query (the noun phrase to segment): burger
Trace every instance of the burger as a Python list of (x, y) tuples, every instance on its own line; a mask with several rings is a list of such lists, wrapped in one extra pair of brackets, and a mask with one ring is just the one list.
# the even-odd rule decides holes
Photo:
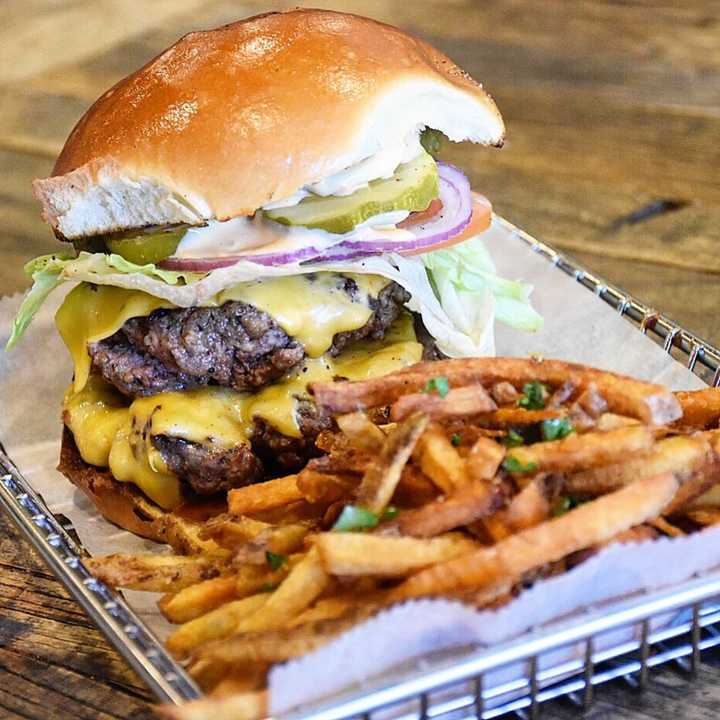
[(158, 516), (185, 511), (236, 487), (299, 469), (316, 452), (315, 438), (333, 422), (318, 411), (305, 388), (311, 380), (372, 378), (429, 357), (490, 354), (493, 350), (493, 316), (531, 330), (541, 321), (528, 302), (530, 287), (499, 278), (481, 239), (492, 220), (489, 201), (472, 192), (463, 171), (435, 159), (441, 140), (502, 146), (505, 127), (495, 104), (479, 84), (426, 42), (374, 20), (337, 12), (300, 9), (257, 16), (213, 30), (191, 33), (103, 94), (75, 125), (49, 177), (32, 184), (46, 221), (70, 251), (34, 259), (25, 267), (33, 282), (15, 322), (9, 346), (17, 341), (48, 294), (62, 283), (73, 283), (56, 314), (56, 324), (74, 362), (74, 374), (62, 406), (63, 434), (60, 470), (89, 496), (105, 517), (137, 534), (159, 539)]

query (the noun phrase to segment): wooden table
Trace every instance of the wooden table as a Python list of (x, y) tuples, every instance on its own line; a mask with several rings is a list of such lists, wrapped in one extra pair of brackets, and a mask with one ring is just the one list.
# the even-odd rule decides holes
[[(502, 151), (462, 147), (448, 152), (494, 202), (497, 211), (715, 343), (720, 343), (720, 317), (716, 311), (720, 232), (720, 2), (564, 0), (368, 0), (324, 2), (314, 0), (314, 5), (354, 11), (396, 24), (429, 39), (485, 84), (497, 101), (508, 125), (508, 143)], [(75, 0), (71, 2), (4, 0), (0, 40), (0, 289), (7, 294), (23, 288), (22, 262), (57, 248), (30, 193), (30, 179), (47, 175), (70, 128), (100, 92), (191, 29), (214, 26), (275, 7), (291, 7), (296, 2), (238, 2), (234, 0)], [(0, 718), (147, 718), (146, 692), (8, 523), (0, 518)], [(704, 665), (697, 683), (689, 684), (669, 670), (658, 673), (649, 691), (641, 696), (619, 685), (599, 690), (592, 717), (714, 717), (720, 694), (720, 671)], [(559, 703), (547, 711), (547, 717), (570, 717), (573, 710)]]

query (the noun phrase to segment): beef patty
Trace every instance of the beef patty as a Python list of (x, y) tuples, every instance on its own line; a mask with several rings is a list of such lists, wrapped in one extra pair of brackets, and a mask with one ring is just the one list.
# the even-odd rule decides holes
[[(209, 384), (225, 386), (240, 391), (254, 390), (277, 380), (303, 360), (305, 353), (303, 345), (286, 334), (269, 314), (251, 305), (237, 301), (230, 301), (219, 307), (200, 307), (156, 310), (147, 317), (129, 319), (114, 335), (89, 346), (93, 367), (122, 393), (133, 397), (194, 388)], [(398, 283), (390, 282), (370, 303), (372, 314), (364, 326), (355, 330), (336, 334), (329, 352), (335, 356), (349, 344), (360, 339), (381, 339), (410, 296)], [(358, 297), (360, 292), (354, 279), (338, 276), (339, 287), (352, 297)]]
[(331, 427), (332, 423), (330, 418), (319, 413), (315, 405), (309, 400), (301, 399), (298, 403), (297, 416), (301, 434), (299, 438), (286, 436), (259, 418), (254, 420), (254, 426), (249, 445), (237, 445), (229, 449), (219, 448), (208, 443), (198, 443), (163, 435), (153, 436), (152, 443), (162, 455), (170, 471), (199, 495), (208, 495), (253, 483), (271, 477), (302, 469), (309, 459), (319, 454), (313, 442), (320, 432)]

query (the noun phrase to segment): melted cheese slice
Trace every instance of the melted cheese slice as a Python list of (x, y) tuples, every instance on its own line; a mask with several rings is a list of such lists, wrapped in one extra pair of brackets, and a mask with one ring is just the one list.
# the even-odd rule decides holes
[(82, 390), (75, 392), (72, 386), (65, 396), (64, 421), (73, 434), (81, 456), (87, 463), (110, 468), (116, 480), (135, 483), (149, 497), (163, 508), (170, 509), (180, 504), (182, 496), (180, 482), (170, 471), (151, 441), (154, 436), (164, 435), (225, 448), (248, 442), (252, 434), (254, 418), (261, 418), (285, 435), (298, 438), (301, 434), (296, 411), (299, 398), (308, 398), (307, 385), (311, 382), (329, 380), (335, 377), (357, 380), (379, 376), (420, 361), (423, 347), (416, 341), (411, 314), (405, 312), (381, 341), (357, 342), (335, 359), (329, 356), (306, 359), (302, 366), (283, 380), (255, 393), (239, 393), (226, 388), (210, 387), (190, 391), (162, 393), (130, 402), (96, 375), (90, 375)]
[[(220, 304), (232, 300), (248, 303), (268, 313), (288, 335), (297, 339), (304, 345), (307, 355), (317, 358), (329, 349), (335, 334), (355, 330), (365, 325), (372, 313), (369, 300), (376, 297), (389, 281), (381, 276), (356, 274), (343, 276), (325, 272), (260, 280), (249, 283), (242, 283), (220, 293), (217, 300)], [(342, 277), (348, 277), (354, 280), (358, 287), (359, 300), (354, 300), (342, 287)]]
[(65, 424), (72, 432), (81, 457), (88, 463), (96, 466), (107, 467), (111, 447), (118, 430), (128, 417), (128, 400), (97, 375), (91, 375), (81, 391), (76, 392), (71, 384), (65, 395), (63, 406), (63, 419)]
[(90, 372), (91, 360), (87, 350), (88, 344), (107, 338), (119, 330), (126, 321), (134, 317), (143, 317), (160, 308), (173, 308), (172, 303), (148, 294), (105, 285), (99, 286), (81, 283), (68, 294), (56, 314), (55, 321), (60, 334), (72, 357), (74, 365), (74, 388), (77, 393), (85, 386)]
[[(335, 273), (324, 272), (305, 275), (274, 278), (239, 284), (218, 294), (208, 305), (216, 306), (232, 300), (248, 303), (270, 314), (288, 335), (301, 341), (310, 357), (319, 357), (329, 349), (335, 334), (355, 330), (363, 326), (372, 314), (370, 303), (390, 281), (382, 276), (359, 274), (339, 275)], [(174, 307), (171, 303), (143, 292), (105, 285), (82, 283), (70, 292), (56, 314), (56, 325), (73, 359), (75, 392), (80, 392), (87, 381), (91, 366), (91, 360), (87, 350), (88, 345), (111, 336), (133, 317), (145, 317), (157, 309)], [(342, 277), (349, 277), (356, 282), (358, 298), (354, 300), (342, 289)]]
[(182, 503), (182, 493), (179, 479), (168, 472), (160, 454), (152, 445), (147, 435), (138, 431), (132, 411), (128, 411), (125, 422), (120, 426), (111, 446), (107, 464), (116, 480), (134, 483), (152, 500), (165, 509), (173, 509)]

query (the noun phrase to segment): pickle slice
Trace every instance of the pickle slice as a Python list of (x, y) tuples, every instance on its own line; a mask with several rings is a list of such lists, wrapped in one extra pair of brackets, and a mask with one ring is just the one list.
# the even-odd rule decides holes
[(368, 186), (348, 196), (342, 197), (312, 195), (295, 206), (264, 211), (266, 217), (282, 224), (315, 228), (338, 234), (350, 232), (356, 226), (369, 218), (379, 214), (397, 210), (424, 211), (439, 192), (437, 168), (433, 158), (424, 152), (415, 159), (400, 166), (391, 178), (372, 181)]
[(155, 264), (173, 255), (187, 229), (183, 228), (175, 230), (159, 232), (150, 234), (143, 234), (131, 237), (113, 238), (106, 241), (107, 248), (113, 253), (120, 255), (128, 261), (138, 265)]

